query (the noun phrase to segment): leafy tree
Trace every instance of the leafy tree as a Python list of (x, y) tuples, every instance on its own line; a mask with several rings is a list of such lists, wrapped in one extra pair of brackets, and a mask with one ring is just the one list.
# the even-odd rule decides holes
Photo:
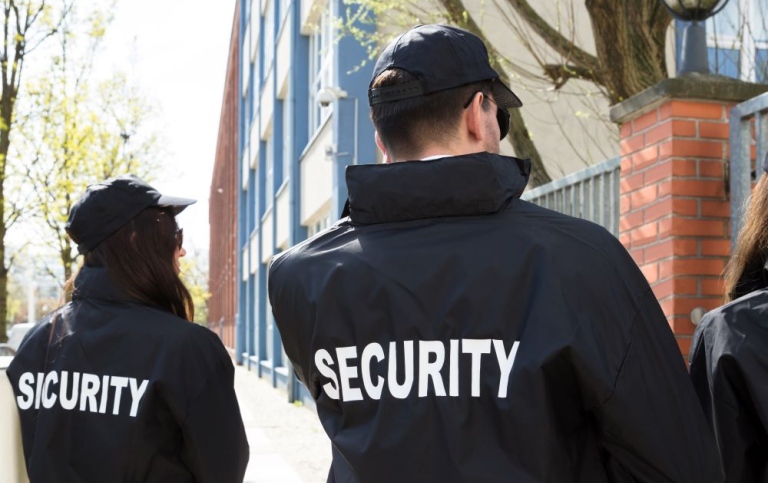
[[(569, 81), (577, 80), (592, 84), (611, 106), (668, 77), (665, 55), (668, 28), (672, 19), (660, 0), (558, 0), (554, 2), (530, 2), (526, 0), (494, 0), (479, 2), (466, 2), (462, 0), (433, 0), (430, 4), (417, 3), (406, 0), (345, 0), (356, 11), (345, 30), (369, 45), (372, 55), (378, 44), (389, 35), (386, 31), (370, 37), (353, 27), (355, 21), (375, 21), (379, 25), (398, 26), (400, 30), (419, 23), (446, 22), (467, 29), (482, 38), (488, 47), (492, 65), (503, 77), (548, 84), (550, 89), (561, 90)], [(531, 184), (535, 186), (551, 180), (527, 127), (521, 111), (513, 108), (509, 140), (518, 156), (531, 157), (533, 165)], [(505, 32), (504, 43), (491, 41), (491, 32), (484, 22), (487, 16), (499, 20)], [(591, 23), (591, 31), (577, 34), (573, 27), (575, 17), (585, 9)], [(533, 69), (511, 60), (510, 56), (521, 48), (527, 51), (537, 67)]]
[(208, 266), (196, 251), (193, 254), (190, 248), (190, 252), (185, 257), (180, 259), (180, 264), (181, 270), (180, 275), (184, 283), (190, 292), (192, 297), (195, 311), (194, 322), (203, 325), (208, 325), (208, 301), (211, 296), (208, 285)]
[(75, 0), (62, 0), (55, 3), (44, 0), (2, 0), (0, 7), (2, 11), (3, 45), (0, 49), (0, 152), (0, 343), (8, 340), (6, 331), (9, 261), (6, 256), (5, 240), (7, 231), (20, 216), (20, 212), (16, 206), (7, 206), (6, 185), (8, 158), (12, 141), (12, 134), (15, 123), (15, 112), (25, 66), (29, 56), (48, 38), (52, 35), (67, 16)]
[(26, 175), (41, 219), (46, 229), (42, 238), (52, 244), (61, 262), (65, 280), (71, 276), (76, 249), (64, 228), (70, 209), (88, 185), (119, 174), (132, 173), (149, 180), (158, 167), (158, 137), (144, 125), (152, 113), (147, 102), (122, 73), (114, 73), (105, 80), (95, 79), (94, 66), (100, 43), (111, 19), (103, 9), (97, 9), (82, 17), (75, 9), (57, 33), (58, 51), (51, 57), (49, 73), (30, 84), (27, 98), (28, 118), (35, 120), (24, 128), (25, 152), (30, 161), (26, 165)]

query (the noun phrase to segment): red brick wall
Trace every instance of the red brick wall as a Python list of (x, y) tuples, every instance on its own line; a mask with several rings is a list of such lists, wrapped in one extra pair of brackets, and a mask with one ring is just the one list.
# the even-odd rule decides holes
[(238, 186), (238, 112), (239, 88), (239, 2), (237, 2), (233, 23), (224, 93), (213, 174), (209, 199), (210, 244), (209, 287), (211, 294), (209, 301), (209, 327), (220, 335), (225, 345), (233, 352), (235, 344), (235, 317), (237, 305), (237, 281), (238, 277), (237, 254), (237, 208)]
[(729, 230), (730, 204), (726, 196), (723, 160), (728, 157), (728, 103), (717, 101), (680, 100), (668, 99), (656, 108), (621, 125), (621, 202), (620, 238), (648, 279), (675, 334), (682, 352), (687, 356), (695, 327), (691, 321), (691, 311), (698, 306), (710, 311), (723, 302), (722, 274), (730, 251)]

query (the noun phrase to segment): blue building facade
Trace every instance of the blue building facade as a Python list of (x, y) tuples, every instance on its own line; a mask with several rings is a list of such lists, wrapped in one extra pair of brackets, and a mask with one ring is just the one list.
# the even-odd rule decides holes
[[(240, 61), (239, 144), (240, 181), (238, 233), (239, 265), (238, 303), (236, 325), (236, 360), (270, 381), (273, 386), (287, 389), (290, 399), (310, 399), (304, 388), (297, 384), (274, 323), (266, 292), (267, 268), (273, 256), (325, 228), (338, 219), (346, 197), (344, 171), (347, 165), (377, 162), (373, 128), (368, 119), (367, 88), (372, 68), (364, 48), (351, 37), (338, 35), (338, 26), (355, 14), (339, 0), (238, 0), (240, 4)], [(372, 25), (356, 25), (359, 29), (372, 30)]]

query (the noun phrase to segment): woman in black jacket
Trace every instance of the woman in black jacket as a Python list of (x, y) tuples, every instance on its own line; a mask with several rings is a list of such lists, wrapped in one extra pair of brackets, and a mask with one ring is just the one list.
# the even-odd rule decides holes
[(219, 338), (207, 329), (192, 323), (193, 307), (190, 294), (179, 277), (179, 258), (185, 254), (175, 216), (194, 200), (165, 197), (135, 176), (121, 176), (90, 187), (72, 208), (66, 228), (85, 260), (74, 281), (71, 301), (41, 321), (25, 339), (7, 372), (15, 393), (20, 416), (25, 459), (31, 482), (242, 482), (249, 452), (233, 384), (233, 365)]
[[(690, 355), (691, 376), (708, 419), (715, 432), (728, 483), (768, 481), (768, 385), (765, 381), (768, 377), (768, 177), (764, 174), (754, 188), (737, 244), (726, 270), (725, 281), (726, 304), (705, 315), (696, 330)], [(768, 174), (768, 156), (763, 169)]]

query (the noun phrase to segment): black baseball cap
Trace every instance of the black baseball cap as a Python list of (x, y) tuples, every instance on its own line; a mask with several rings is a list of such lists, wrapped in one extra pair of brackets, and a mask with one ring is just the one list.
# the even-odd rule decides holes
[(146, 208), (153, 207), (169, 207), (175, 216), (197, 200), (192, 199), (167, 196), (163, 195), (137, 176), (130, 174), (111, 178), (99, 183), (88, 186), (85, 193), (71, 208), (65, 228), (67, 233), (77, 245), (80, 255), (88, 252), (129, 222)]
[[(434, 24), (417, 26), (394, 39), (384, 50), (375, 65), (368, 93), (370, 105), (410, 98), (429, 94), (486, 80), (495, 80), (492, 85), (494, 99), (500, 108), (520, 108), (523, 102), (499, 79), (499, 74), (490, 66), (487, 49), (481, 39), (468, 31), (451, 26)], [(393, 68), (402, 69), (417, 77), (416, 81), (373, 89), (372, 83), (382, 72)]]

